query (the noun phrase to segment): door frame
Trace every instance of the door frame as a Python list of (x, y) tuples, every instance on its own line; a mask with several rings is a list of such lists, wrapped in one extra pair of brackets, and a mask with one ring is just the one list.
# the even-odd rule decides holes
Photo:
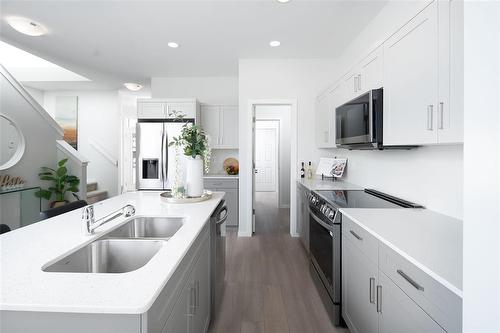
[[(258, 122), (263, 123), (271, 123), (275, 125), (272, 127), (260, 128), (263, 129), (270, 129), (275, 131), (275, 143), (276, 147), (275, 152), (275, 167), (276, 171), (275, 178), (275, 190), (277, 197), (277, 207), (280, 208), (280, 196), (279, 198), (280, 190), (280, 166), (281, 168), (280, 161), (280, 156), (281, 151), (280, 144), (280, 137), (281, 121), (278, 119), (263, 118), (259, 118), (255, 117), (256, 126)], [(255, 135), (257, 135), (257, 130), (260, 129), (256, 127)]]
[[(243, 138), (253, 137), (253, 118), (255, 107), (259, 105), (289, 105), (291, 114), (290, 119), (290, 182), (290, 235), (293, 237), (298, 237), (297, 228), (297, 218), (296, 205), (297, 189), (295, 185), (296, 177), (298, 173), (298, 126), (297, 98), (291, 99), (249, 99), (247, 105), (247, 117), (239, 128), (244, 129), (240, 133), (240, 139)], [(253, 200), (253, 184), (252, 180), (253, 176), (253, 158), (249, 159), (245, 159), (241, 174), (240, 183), (240, 211), (239, 216), (240, 226), (238, 232), (238, 236), (243, 237), (252, 237), (252, 227), (254, 203)], [(240, 140), (240, 154), (248, 152), (253, 155), (254, 144), (253, 140), (246, 141), (244, 148), (242, 144), (244, 140)]]

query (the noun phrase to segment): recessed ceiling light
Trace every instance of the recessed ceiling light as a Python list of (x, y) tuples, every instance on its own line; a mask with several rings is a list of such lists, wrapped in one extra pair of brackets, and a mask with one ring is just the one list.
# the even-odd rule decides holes
[(172, 48), (178, 48), (179, 46), (179, 44), (175, 42), (169, 42), (167, 45)]
[(286, 3), (290, 1), (291, 0), (276, 0), (281, 3)]
[(276, 47), (280, 46), (281, 43), (278, 41), (272, 41), (269, 43), (271, 47)]
[(136, 83), (124, 83), (124, 86), (131, 91), (138, 91), (142, 89), (144, 87), (140, 84)]
[(47, 29), (41, 24), (27, 18), (21, 17), (9, 17), (5, 19), (9, 25), (14, 29), (19, 32), (29, 36), (35, 36), (33, 37), (41, 36), (47, 33)]

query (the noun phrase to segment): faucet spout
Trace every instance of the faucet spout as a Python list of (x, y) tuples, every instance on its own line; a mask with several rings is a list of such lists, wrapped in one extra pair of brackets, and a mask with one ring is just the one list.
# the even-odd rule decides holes
[(82, 215), (82, 221), (84, 222), (86, 234), (93, 234), (95, 229), (102, 225), (111, 221), (121, 216), (128, 217), (135, 215), (136, 210), (134, 206), (130, 204), (128, 204), (118, 209), (107, 215), (95, 221), (94, 210), (94, 206), (90, 205), (83, 208)]

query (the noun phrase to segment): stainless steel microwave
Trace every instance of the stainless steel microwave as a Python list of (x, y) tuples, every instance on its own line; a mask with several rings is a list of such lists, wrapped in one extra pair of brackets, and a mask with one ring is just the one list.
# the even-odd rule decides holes
[(351, 149), (383, 149), (383, 88), (372, 90), (336, 108), (336, 113), (335, 117), (336, 123), (336, 144), (341, 147)]

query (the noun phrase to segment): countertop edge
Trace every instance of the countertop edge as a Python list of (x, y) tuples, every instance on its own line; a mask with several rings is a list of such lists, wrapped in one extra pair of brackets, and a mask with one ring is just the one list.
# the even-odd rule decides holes
[(423, 271), (436, 281), (444, 286), (463, 300), (463, 291), (458, 288), (451, 283), (446, 279), (424, 265), (407, 253), (403, 251), (394, 245), (388, 240), (383, 237), (368, 227), (356, 218), (351, 215), (343, 209), (339, 209), (341, 213), (346, 216), (352, 221), (365, 230), (384, 244), (402, 256), (415, 266)]

